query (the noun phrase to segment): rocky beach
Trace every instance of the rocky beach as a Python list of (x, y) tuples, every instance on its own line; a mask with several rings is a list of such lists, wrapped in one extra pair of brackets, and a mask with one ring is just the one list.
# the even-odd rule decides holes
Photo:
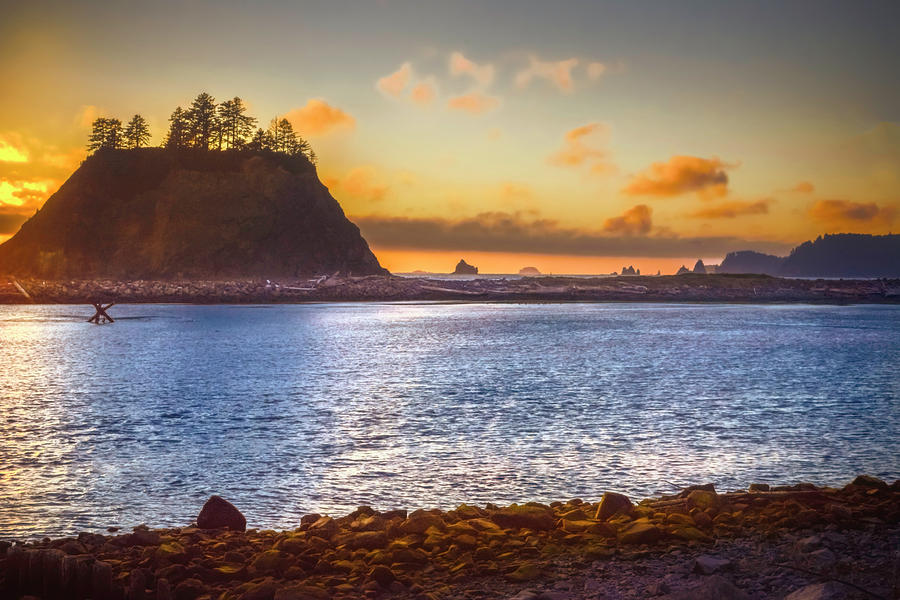
[[(84, 533), (72, 538), (23, 542), (0, 541), (0, 596), (7, 598), (80, 598), (128, 600), (293, 600), (342, 598), (565, 600), (595, 599), (775, 599), (900, 598), (900, 481), (889, 484), (871, 476), (860, 476), (842, 488), (820, 487), (808, 483), (780, 486), (754, 484), (743, 490), (721, 492), (709, 484), (689, 487), (678, 494), (642, 500), (636, 504), (623, 495), (608, 491), (593, 499), (497, 506), (461, 505), (453, 510), (379, 511), (363, 506), (345, 516), (305, 515), (295, 529), (281, 531), (246, 529), (248, 518), (219, 496), (212, 496), (191, 526), (155, 530), (141, 524), (130, 532)], [(252, 526), (252, 507), (243, 507)]]
[(512, 278), (436, 278), (381, 275), (355, 276), (335, 274), (300, 280), (87, 280), (51, 280), (7, 277), (0, 279), (0, 303), (76, 304), (98, 302), (136, 303), (289, 303), (335, 301), (446, 301), (509, 302), (725, 302), (748, 303), (900, 303), (900, 279), (802, 279), (780, 278), (763, 275), (729, 274), (657, 276), (585, 277), (548, 276)]

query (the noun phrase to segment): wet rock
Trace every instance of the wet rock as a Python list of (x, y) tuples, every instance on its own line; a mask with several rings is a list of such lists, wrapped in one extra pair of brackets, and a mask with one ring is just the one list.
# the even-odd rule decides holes
[(634, 522), (619, 530), (618, 535), (618, 541), (622, 544), (651, 544), (662, 538), (662, 531), (650, 522)]
[(855, 478), (851, 484), (852, 485), (860, 487), (878, 489), (886, 489), (889, 487), (887, 483), (875, 477), (867, 475), (860, 475)]
[(513, 505), (499, 510), (490, 517), (496, 524), (505, 529), (517, 529), (521, 528), (530, 529), (537, 531), (542, 530), (549, 530), (554, 528), (556, 520), (551, 510), (537, 506), (525, 505)]
[(445, 528), (444, 522), (439, 516), (424, 512), (410, 514), (408, 518), (399, 525), (399, 531), (404, 534), (424, 534), (429, 528), (434, 527), (441, 530)]
[(766, 492), (770, 490), (769, 484), (759, 483), (755, 483), (749, 485), (748, 490), (752, 492)]
[(705, 575), (711, 575), (721, 570), (729, 568), (732, 564), (730, 560), (723, 559), (708, 555), (701, 555), (695, 559), (692, 571), (698, 573)]
[(806, 586), (793, 592), (786, 597), (785, 600), (841, 600), (848, 597), (848, 590), (846, 587), (834, 582), (825, 582)]
[(212, 495), (204, 505), (200, 513), (197, 518), (197, 526), (202, 529), (212, 529), (227, 528), (236, 531), (246, 531), (246, 520), (242, 513), (231, 503), (216, 495)]
[(634, 506), (628, 497), (622, 494), (611, 492), (605, 492), (602, 497), (595, 515), (595, 519), (606, 520), (618, 513), (629, 514), (633, 512)]
[(688, 507), (695, 507), (704, 510), (717, 507), (719, 503), (719, 499), (715, 491), (711, 491), (699, 489), (692, 490), (686, 498), (686, 503)]

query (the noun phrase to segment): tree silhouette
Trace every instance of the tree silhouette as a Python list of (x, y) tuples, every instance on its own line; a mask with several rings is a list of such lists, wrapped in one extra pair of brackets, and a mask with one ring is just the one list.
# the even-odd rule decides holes
[(120, 119), (104, 118), (101, 117), (95, 120), (92, 125), (92, 132), (89, 138), (88, 149), (94, 151), (102, 149), (120, 149), (123, 145), (123, 141), (122, 125)]
[(224, 143), (226, 148), (242, 148), (253, 133), (253, 129), (257, 123), (256, 119), (245, 114), (246, 107), (241, 98), (236, 97), (225, 101), (219, 105), (218, 110), (219, 119), (222, 125)]
[(151, 136), (150, 135), (148, 123), (141, 115), (135, 114), (124, 129), (124, 137), (128, 148), (133, 149), (148, 145)]
[(290, 122), (285, 118), (275, 118), (270, 122), (270, 126), (268, 132), (272, 139), (272, 149), (277, 152), (285, 153), (292, 156), (303, 155), (308, 155), (312, 150), (308, 143), (294, 131)]
[(185, 148), (188, 144), (188, 121), (184, 110), (179, 106), (173, 112), (169, 119), (170, 125), (164, 144), (165, 148), (176, 149)]
[(251, 139), (245, 147), (249, 150), (254, 151), (273, 150), (274, 142), (269, 132), (260, 128), (253, 135)]
[(204, 91), (196, 97), (186, 112), (190, 140), (192, 146), (208, 150), (215, 139), (217, 120), (215, 99)]

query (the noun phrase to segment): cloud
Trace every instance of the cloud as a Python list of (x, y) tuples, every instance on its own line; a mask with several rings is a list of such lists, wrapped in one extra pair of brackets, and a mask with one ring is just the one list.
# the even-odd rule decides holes
[(615, 170), (614, 166), (610, 161), (608, 152), (597, 147), (600, 142), (597, 138), (605, 137), (608, 133), (608, 129), (605, 125), (598, 123), (589, 123), (566, 132), (562, 148), (549, 156), (547, 160), (552, 165), (563, 167), (580, 167), (584, 165), (589, 165), (589, 173), (594, 174), (605, 174)]
[(697, 192), (705, 196), (723, 196), (727, 194), (728, 176), (724, 170), (733, 167), (717, 158), (708, 159), (690, 156), (673, 156), (666, 162), (653, 163), (645, 172), (634, 177), (630, 183), (622, 190), (624, 194), (669, 197), (691, 192)]
[(340, 189), (353, 196), (375, 202), (383, 200), (390, 187), (380, 181), (376, 170), (373, 166), (367, 165), (363, 165), (350, 170), (339, 185)]
[(355, 118), (340, 109), (330, 105), (325, 100), (318, 98), (308, 99), (306, 106), (292, 110), (285, 116), (302, 136), (314, 137), (324, 135), (342, 129), (353, 129), (355, 125)]
[(815, 189), (814, 185), (810, 182), (806, 181), (801, 181), (791, 188), (789, 191), (797, 193), (801, 193), (806, 194), (812, 193)]
[(604, 63), (600, 62), (592, 62), (587, 65), (586, 69), (587, 75), (590, 80), (597, 80), (607, 72), (608, 68)]
[(448, 99), (447, 106), (452, 110), (467, 112), (471, 114), (479, 114), (496, 109), (500, 103), (499, 99), (494, 97), (488, 96), (477, 91)]
[(574, 88), (574, 84), (571, 72), (578, 63), (578, 59), (574, 58), (558, 61), (542, 61), (533, 55), (529, 57), (530, 63), (528, 67), (518, 72), (515, 78), (516, 84), (520, 87), (527, 87), (534, 78), (544, 78), (560, 90), (567, 93), (572, 92)]
[(459, 51), (451, 53), (449, 61), (449, 69), (451, 74), (455, 76), (466, 75), (470, 76), (476, 81), (482, 85), (486, 85), (490, 84), (494, 77), (494, 67), (490, 64), (479, 65), (468, 59)]
[(91, 128), (94, 121), (101, 116), (105, 116), (107, 112), (105, 108), (100, 107), (93, 105), (83, 105), (80, 109), (75, 118), (74, 122), (79, 126), (87, 129)]
[(821, 200), (816, 202), (810, 207), (808, 212), (811, 217), (817, 220), (830, 223), (841, 222), (867, 222), (881, 219), (888, 221), (892, 220), (896, 210), (892, 207), (880, 207), (874, 202), (863, 203), (844, 200)]
[(503, 200), (510, 201), (522, 201), (532, 199), (534, 195), (531, 189), (528, 185), (511, 182), (504, 182), (500, 187), (500, 195)]
[(767, 214), (769, 211), (769, 205), (772, 199), (764, 199), (756, 201), (737, 201), (727, 202), (704, 208), (689, 214), (690, 217), (704, 219), (735, 218), (741, 216), (750, 215)]
[(377, 80), (376, 86), (380, 91), (392, 97), (399, 98), (406, 88), (412, 76), (412, 68), (410, 62), (405, 62), (394, 72)]
[(723, 255), (733, 250), (746, 249), (784, 255), (792, 245), (773, 241), (748, 240), (736, 237), (700, 237), (682, 238), (672, 234), (651, 236), (639, 235), (612, 235), (608, 233), (563, 227), (555, 221), (546, 219), (526, 219), (523, 213), (488, 212), (460, 220), (382, 216), (356, 217), (352, 219), (361, 229), (367, 241), (372, 245), (385, 248), (402, 248), (426, 250), (459, 250), (589, 256), (665, 257), (710, 256)]
[(410, 98), (412, 102), (420, 106), (427, 106), (431, 105), (436, 95), (435, 86), (429, 82), (420, 82), (413, 87), (410, 93)]
[(638, 235), (645, 235), (649, 233), (652, 227), (652, 209), (646, 205), (641, 204), (633, 207), (627, 210), (620, 216), (607, 219), (604, 224), (603, 229), (607, 232), (629, 236)]
[[(0, 136), (0, 162), (19, 163), (28, 162), (29, 158), (28, 152), (21, 144), (21, 140), (15, 135), (9, 134), (5, 136)], [(12, 141), (14, 137), (17, 141)]]

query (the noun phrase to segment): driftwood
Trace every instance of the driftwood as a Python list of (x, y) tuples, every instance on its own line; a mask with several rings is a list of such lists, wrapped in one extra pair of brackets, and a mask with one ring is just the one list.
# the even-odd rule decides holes
[(116, 304), (114, 303), (110, 303), (104, 306), (102, 303), (91, 303), (95, 309), (95, 314), (86, 322), (100, 324), (108, 322), (109, 323), (115, 323), (114, 319), (108, 315), (107, 310)]
[[(777, 499), (780, 500), (800, 498), (811, 499), (841, 503), (845, 502), (834, 498), (828, 497), (825, 492), (818, 490), (796, 490), (792, 491), (775, 491), (735, 492), (718, 494), (718, 497), (730, 502), (750, 501), (757, 498)], [(653, 508), (660, 508), (683, 505), (686, 501), (688, 497), (685, 497), (654, 502), (648, 505)]]

